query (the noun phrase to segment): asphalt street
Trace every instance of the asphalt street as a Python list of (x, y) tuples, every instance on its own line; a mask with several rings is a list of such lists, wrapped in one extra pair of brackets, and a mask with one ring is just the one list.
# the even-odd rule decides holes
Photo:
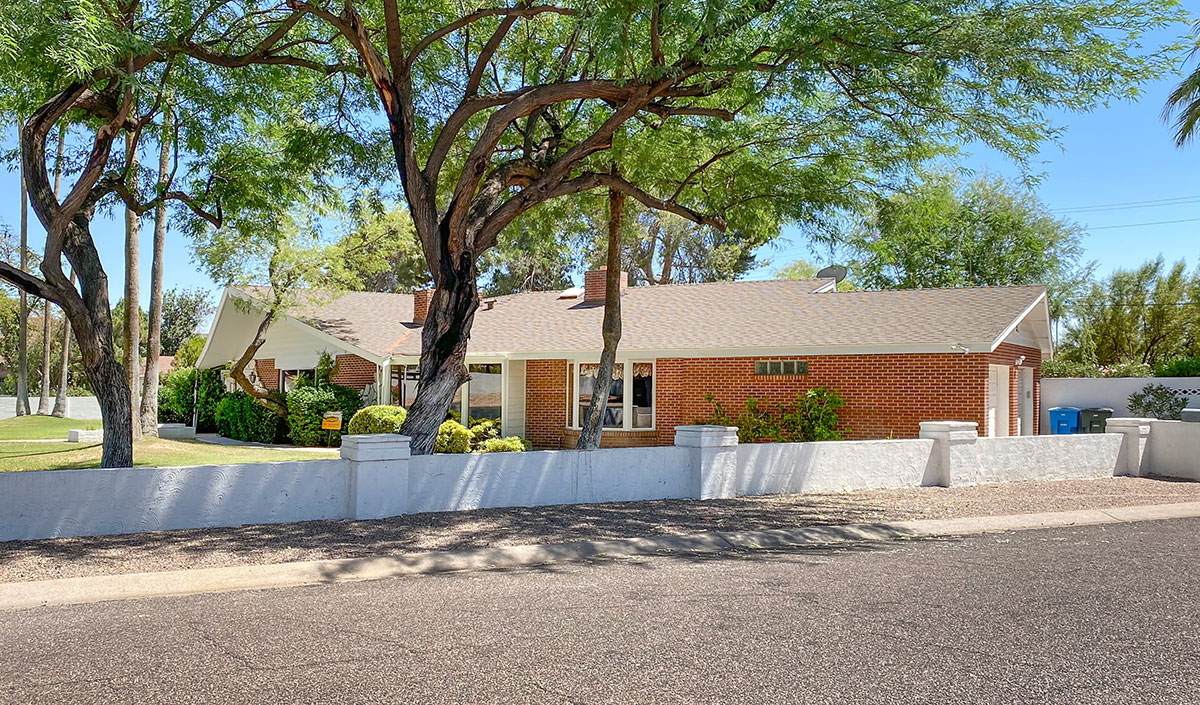
[(1200, 520), (1184, 519), (772, 553), (589, 562), (546, 569), (428, 576), (380, 581), (0, 612), (0, 701), (7, 703), (865, 703), (1197, 703), (1200, 694)]

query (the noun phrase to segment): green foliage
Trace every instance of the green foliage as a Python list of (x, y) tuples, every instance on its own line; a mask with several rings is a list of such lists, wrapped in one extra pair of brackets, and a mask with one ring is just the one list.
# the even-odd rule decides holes
[(352, 434), (363, 434), (400, 433), (400, 429), (407, 415), (407, 411), (403, 407), (388, 405), (373, 405), (362, 408), (353, 415), (348, 424), (347, 433)]
[(215, 410), (215, 418), (219, 435), (243, 441), (266, 443), (274, 443), (285, 435), (281, 417), (265, 408), (252, 397), (240, 391), (225, 395), (218, 403)]
[(315, 366), (312, 383), (316, 386), (325, 386), (331, 384), (331, 380), (337, 374), (337, 361), (331, 354), (326, 351), (322, 351)]
[(197, 372), (194, 368), (177, 368), (166, 373), (160, 386), (159, 393), (158, 418), (160, 423), (183, 423), (191, 426), (193, 420), (194, 398), (194, 388)]
[(177, 368), (193, 367), (197, 362), (205, 344), (206, 336), (200, 334), (196, 334), (189, 337), (182, 342), (176, 350), (173, 364)]
[[(297, 388), (287, 394), (288, 422), (290, 438), (294, 444), (302, 446), (340, 446), (340, 439), (349, 421), (363, 404), (357, 391), (340, 385), (329, 385), (321, 387), (308, 386)], [(342, 428), (338, 430), (322, 430), (321, 425), (324, 413), (328, 411), (342, 411)]]
[(739, 443), (771, 442), (798, 442), (840, 440), (843, 436), (838, 429), (839, 421), (838, 412), (844, 405), (844, 400), (836, 391), (823, 387), (817, 387), (798, 394), (796, 400), (786, 405), (777, 404), (772, 408), (761, 408), (756, 397), (747, 397), (743, 409), (735, 418), (727, 412), (721, 402), (715, 399), (712, 394), (706, 394), (705, 398), (714, 408), (713, 415), (708, 419), (696, 423), (738, 427)]
[(411, 219), (407, 211), (399, 207), (385, 212), (381, 206), (360, 200), (351, 204), (352, 230), (340, 238), (333, 246), (330, 258), (330, 276), (342, 287), (353, 290), (401, 293), (432, 286), (425, 259), (415, 235)]
[(476, 452), (484, 453), (505, 452), (523, 452), (529, 449), (527, 442), (519, 436), (510, 436), (501, 438), (490, 438), (482, 442), (478, 447)]
[(1060, 358), (1042, 362), (1042, 376), (1046, 378), (1061, 378), (1065, 377), (1086, 378), (1150, 377), (1152, 373), (1151, 367), (1143, 363), (1125, 363), (1108, 366), (1102, 366), (1089, 362), (1082, 362)]
[(1161, 257), (1132, 270), (1117, 270), (1104, 280), (1093, 283), (1072, 307), (1066, 334), (1060, 345), (1060, 354), (1063, 358), (1106, 366), (1131, 363), (1159, 366), (1174, 359), (1200, 355), (1200, 267), (1189, 275), (1184, 260), (1167, 267)]
[(493, 439), (499, 438), (501, 431), (501, 424), (499, 420), (487, 419), (477, 420), (471, 419), (472, 423), (469, 429), (471, 436), (471, 444), (472, 448), (477, 448), (487, 441)]
[(216, 407), (220, 400), (226, 393), (224, 387), (220, 370), (215, 369), (197, 371), (196, 417), (197, 419), (196, 432), (201, 433), (217, 432), (215, 413)]
[(1057, 320), (1065, 314), (1065, 301), (1087, 277), (1087, 269), (1079, 267), (1082, 229), (1077, 224), (1055, 217), (1032, 192), (994, 177), (980, 177), (964, 184), (951, 174), (933, 174), (893, 195), (877, 199), (870, 210), (848, 234), (846, 244), (853, 258), (851, 265), (855, 281), (867, 289), (896, 289), (969, 286), (1047, 284), (1052, 317)]
[[(201, 289), (190, 290), (173, 287), (164, 292), (162, 301), (161, 348), (163, 355), (178, 355), (182, 346), (189, 344), (195, 346), (194, 339), (199, 338), (202, 349), (204, 336), (196, 333), (197, 329), (214, 309), (207, 292)], [(194, 366), (194, 358), (182, 366)], [(200, 348), (196, 348), (197, 359)]]
[(1182, 410), (1187, 406), (1188, 398), (1163, 385), (1148, 385), (1140, 391), (1129, 396), (1128, 403), (1130, 411), (1136, 416), (1170, 420), (1180, 420)]
[(467, 453), (471, 451), (471, 431), (466, 427), (456, 421), (448, 420), (441, 424), (438, 430), (433, 450), (437, 453)]
[(1154, 376), (1159, 377), (1187, 377), (1196, 376), (1200, 377), (1200, 356), (1186, 358), (1178, 358), (1159, 365), (1154, 370)]

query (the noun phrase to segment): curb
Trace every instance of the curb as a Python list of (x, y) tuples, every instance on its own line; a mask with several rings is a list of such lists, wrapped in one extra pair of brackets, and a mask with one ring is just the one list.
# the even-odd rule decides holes
[(597, 559), (710, 554), (948, 536), (963, 536), (995, 532), (1200, 517), (1200, 502), (1183, 503), (970, 518), (921, 520), (739, 532), (711, 532), (682, 536), (664, 536), (434, 552), (248, 566), (210, 568), (148, 573), (92, 576), (32, 582), (0, 584), (0, 611), (122, 600), (361, 581), (450, 572), (514, 569)]

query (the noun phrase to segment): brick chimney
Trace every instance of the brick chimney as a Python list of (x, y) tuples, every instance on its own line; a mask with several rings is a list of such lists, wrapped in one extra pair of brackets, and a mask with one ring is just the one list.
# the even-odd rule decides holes
[[(607, 268), (603, 266), (596, 270), (587, 271), (584, 276), (584, 301), (604, 303), (605, 299)], [(628, 287), (628, 272), (622, 271), (620, 275), (620, 290), (622, 295)]]
[(413, 320), (419, 324), (424, 324), (427, 317), (433, 293), (432, 288), (413, 291), (413, 297), (414, 313)]

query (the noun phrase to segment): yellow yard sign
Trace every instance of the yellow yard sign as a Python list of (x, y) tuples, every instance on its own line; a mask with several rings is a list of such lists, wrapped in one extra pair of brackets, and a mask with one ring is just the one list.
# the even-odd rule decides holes
[(340, 430), (342, 423), (342, 412), (338, 411), (329, 411), (324, 413), (321, 428), (324, 430)]

